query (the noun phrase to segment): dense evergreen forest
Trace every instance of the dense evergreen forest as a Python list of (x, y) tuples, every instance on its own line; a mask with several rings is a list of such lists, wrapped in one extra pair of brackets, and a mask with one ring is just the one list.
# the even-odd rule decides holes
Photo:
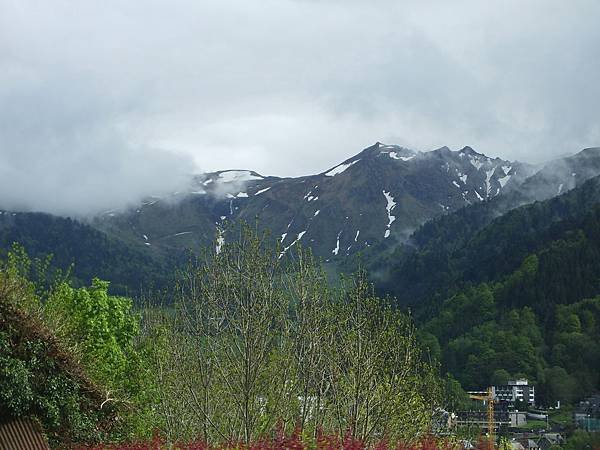
[(45, 259), (50, 257), (48, 263), (51, 270), (69, 270), (70, 278), (75, 285), (81, 286), (87, 284), (95, 277), (111, 280), (111, 292), (136, 296), (142, 288), (154, 289), (167, 287), (174, 279), (173, 268), (185, 258), (180, 254), (157, 254), (105, 234), (80, 221), (41, 213), (5, 213), (0, 215), (0, 255), (6, 257), (14, 242), (23, 247), (32, 258)]
[[(493, 218), (497, 205), (491, 202), (465, 209), (424, 225), (414, 236), (415, 247), (399, 249), (395, 259), (387, 261), (392, 267), (378, 287), (383, 291), (393, 293), (402, 305), (409, 305), (417, 318), (425, 340), (435, 358), (442, 362), (443, 368), (459, 380), (464, 388), (475, 389), (523, 376), (539, 386), (539, 399), (542, 404), (570, 403), (600, 389), (600, 309), (600, 179), (596, 178), (561, 196), (515, 209), (497, 218)], [(372, 264), (378, 270), (384, 263), (378, 261)]]

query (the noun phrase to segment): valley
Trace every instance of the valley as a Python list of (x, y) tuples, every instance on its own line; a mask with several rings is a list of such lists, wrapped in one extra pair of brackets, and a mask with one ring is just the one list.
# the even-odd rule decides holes
[[(227, 170), (193, 176), (189, 189), (164, 197), (148, 197), (139, 204), (79, 220), (40, 213), (2, 210), (0, 214), (0, 249), (23, 252), (40, 261), (46, 258), (47, 276), (60, 276), (84, 290), (95, 276), (111, 281), (110, 292), (134, 297), (140, 306), (158, 292), (167, 306), (176, 302), (182, 274), (193, 265), (236, 247), (248, 226), (274, 248), (277, 264), (300, 264), (307, 250), (339, 288), (338, 274), (366, 273), (378, 296), (391, 299), (394, 309), (409, 314), (417, 329), (418, 350), (440, 371), (444, 406), (458, 412), (458, 423), (470, 423), (472, 402), (466, 393), (495, 385), (499, 390), (513, 379), (526, 380), (536, 389), (535, 406), (546, 408), (559, 403), (570, 409), (600, 386), (600, 354), (594, 350), (600, 342), (600, 247), (600, 149), (588, 149), (540, 167), (488, 157), (467, 147), (454, 152), (445, 147), (425, 153), (378, 143), (322, 173), (296, 178), (264, 176), (250, 170)], [(503, 427), (510, 426), (502, 412), (495, 412)], [(570, 424), (569, 420), (554, 425), (560, 431)]]

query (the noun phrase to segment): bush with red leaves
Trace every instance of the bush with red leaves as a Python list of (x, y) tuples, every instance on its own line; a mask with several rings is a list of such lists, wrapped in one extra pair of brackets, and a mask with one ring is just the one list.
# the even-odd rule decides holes
[[(462, 450), (463, 446), (459, 443), (455, 443), (451, 441), (428, 436), (414, 443), (397, 443), (393, 445), (383, 440), (372, 445), (368, 445), (348, 434), (344, 438), (334, 435), (319, 433), (315, 439), (306, 438), (302, 436), (300, 432), (296, 431), (289, 435), (278, 433), (274, 437), (257, 440), (249, 443), (237, 442), (229, 442), (211, 445), (201, 441), (182, 443), (181, 442), (169, 444), (159, 437), (155, 437), (150, 441), (121, 444), (101, 444), (91, 447), (83, 446), (79, 447), (75, 446), (71, 450), (217, 450), (368, 450)], [(487, 449), (487, 442), (482, 440), (476, 448)]]

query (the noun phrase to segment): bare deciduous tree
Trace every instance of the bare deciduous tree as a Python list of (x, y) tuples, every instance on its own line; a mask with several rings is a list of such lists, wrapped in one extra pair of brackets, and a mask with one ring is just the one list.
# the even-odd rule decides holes
[(162, 325), (161, 343), (172, 348), (155, 350), (162, 355), (156, 362), (159, 411), (163, 425), (179, 438), (200, 437), (210, 442), (227, 439), (249, 441), (273, 431), (277, 423), (291, 427), (299, 426), (304, 432), (316, 434), (319, 429), (351, 434), (366, 440), (384, 437), (416, 437), (427, 428), (437, 393), (434, 371), (421, 357), (410, 318), (391, 307), (389, 302), (376, 298), (364, 272), (334, 288), (329, 284), (325, 273), (309, 252), (299, 249), (289, 257), (281, 258), (279, 249), (271, 247), (266, 236), (244, 225), (238, 232), (238, 239), (220, 245), (218, 250), (199, 260), (181, 274), (174, 311)]

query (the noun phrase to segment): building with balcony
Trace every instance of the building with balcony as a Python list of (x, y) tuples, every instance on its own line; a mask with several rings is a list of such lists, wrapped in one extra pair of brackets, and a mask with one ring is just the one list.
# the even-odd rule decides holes
[(535, 406), (535, 387), (529, 384), (527, 379), (520, 379), (512, 381), (508, 381), (508, 384), (503, 386), (496, 386), (492, 387), (493, 396), (496, 402), (506, 403), (513, 407), (518, 402), (527, 404), (531, 406)]

